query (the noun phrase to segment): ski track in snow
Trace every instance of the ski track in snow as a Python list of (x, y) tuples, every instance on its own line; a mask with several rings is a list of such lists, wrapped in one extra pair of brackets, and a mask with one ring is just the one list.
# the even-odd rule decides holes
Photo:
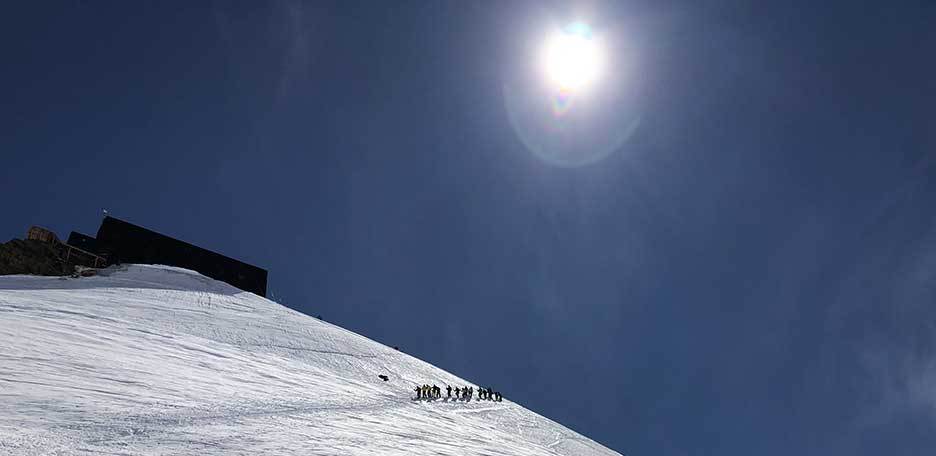
[[(343, 329), (187, 270), (172, 267), (135, 265), (103, 271), (102, 276), (76, 279), (24, 276), (0, 276), (0, 455), (74, 454), (509, 455), (612, 455), (617, 453), (509, 401), (412, 401), (415, 384), (474, 385), (427, 363)], [(389, 383), (377, 379), (377, 374), (389, 375)]]

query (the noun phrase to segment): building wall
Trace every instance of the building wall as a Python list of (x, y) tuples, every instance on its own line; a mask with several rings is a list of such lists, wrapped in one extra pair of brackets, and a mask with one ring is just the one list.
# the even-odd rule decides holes
[(98, 232), (96, 241), (98, 252), (107, 257), (111, 263), (127, 263), (160, 264), (181, 267), (194, 270), (206, 276), (223, 281), (241, 289), (265, 297), (267, 285), (267, 271), (257, 267), (129, 223), (112, 217), (105, 217)]
[(67, 244), (89, 252), (97, 252), (98, 250), (96, 239), (90, 236), (78, 232), (72, 231), (68, 237)]

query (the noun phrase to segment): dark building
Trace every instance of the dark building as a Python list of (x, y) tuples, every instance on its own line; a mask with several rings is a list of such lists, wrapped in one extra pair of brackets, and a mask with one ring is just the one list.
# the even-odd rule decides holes
[(95, 238), (78, 232), (72, 231), (68, 237), (67, 244), (89, 252), (97, 252), (98, 248), (97, 243)]
[(267, 271), (260, 268), (161, 234), (112, 217), (105, 217), (95, 239), (88, 236), (73, 232), (69, 239), (70, 245), (73, 235), (78, 246), (93, 245), (93, 251), (107, 258), (110, 264), (125, 263), (158, 264), (180, 267), (194, 270), (204, 275), (227, 283), (243, 290), (252, 292), (265, 297), (267, 284)]

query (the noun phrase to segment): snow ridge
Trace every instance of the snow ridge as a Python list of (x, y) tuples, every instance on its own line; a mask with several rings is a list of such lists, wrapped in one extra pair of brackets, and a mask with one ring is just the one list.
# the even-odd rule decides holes
[[(433, 366), (356, 334), (188, 270), (163, 266), (132, 265), (109, 269), (97, 277), (74, 279), (26, 276), (0, 276), (0, 424), (0, 454), (205, 454), (438, 455), (611, 455), (619, 454), (509, 401), (412, 401), (414, 385), (426, 382), (452, 386), (472, 384)], [(389, 375), (390, 382), (379, 381), (377, 374)]]

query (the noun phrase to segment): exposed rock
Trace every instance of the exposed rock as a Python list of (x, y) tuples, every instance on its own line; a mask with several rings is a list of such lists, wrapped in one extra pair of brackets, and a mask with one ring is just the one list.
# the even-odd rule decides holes
[(0, 244), (0, 275), (27, 274), (37, 275), (56, 276), (64, 275), (64, 266), (57, 253), (51, 244), (42, 241), (14, 239), (6, 243)]

